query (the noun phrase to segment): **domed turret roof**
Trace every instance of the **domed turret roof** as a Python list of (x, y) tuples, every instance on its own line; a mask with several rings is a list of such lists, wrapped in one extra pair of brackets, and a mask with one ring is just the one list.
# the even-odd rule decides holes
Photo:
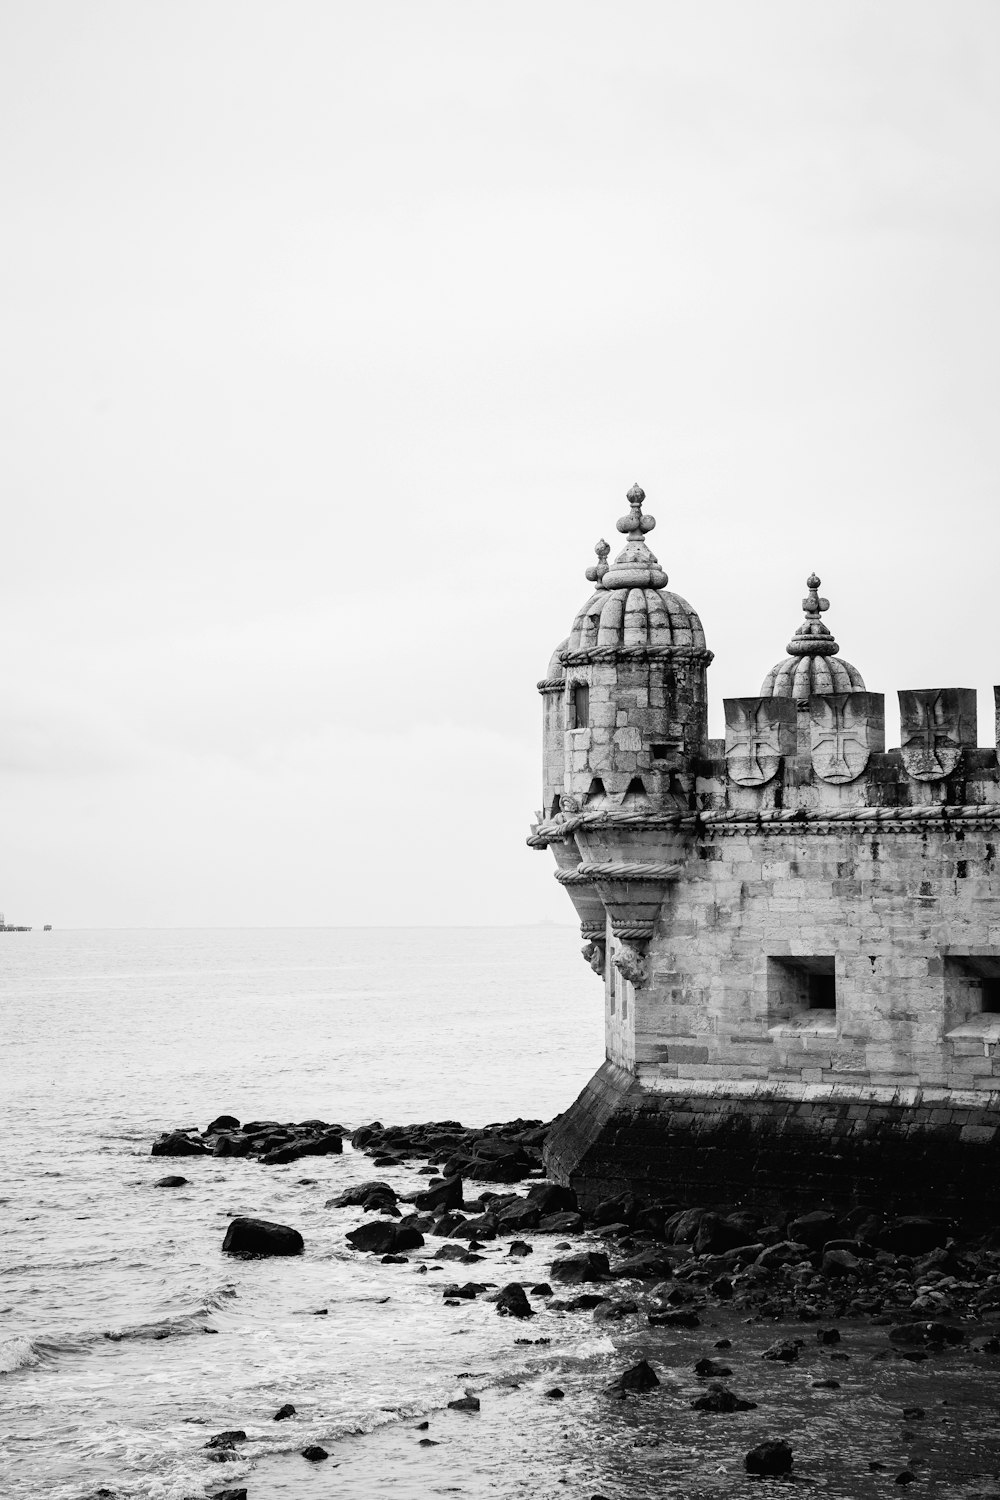
[(817, 595), (821, 580), (817, 575), (811, 573), (806, 585), (809, 592), (803, 602), (805, 617), (792, 639), (787, 645), (788, 657), (774, 666), (765, 678), (760, 691), (760, 697), (784, 697), (803, 702), (814, 694), (828, 694), (866, 690), (861, 674), (853, 665), (837, 657), (841, 648), (819, 616), (829, 610), (829, 601)]
[(678, 595), (664, 590), (668, 579), (643, 537), (656, 525), (654, 517), (642, 514), (644, 492), (636, 483), (628, 493), (630, 513), (616, 521), (617, 529), (628, 537), (626, 545), (610, 567), (606, 561), (611, 548), (603, 539), (594, 546), (599, 562), (586, 570), (586, 576), (595, 586), (595, 591), (577, 614), (565, 650), (567, 654), (626, 648), (667, 647), (706, 650), (706, 641), (700, 619), (690, 605)]

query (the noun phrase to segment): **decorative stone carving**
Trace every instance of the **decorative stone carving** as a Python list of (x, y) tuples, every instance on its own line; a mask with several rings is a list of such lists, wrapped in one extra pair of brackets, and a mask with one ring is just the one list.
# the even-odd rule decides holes
[(977, 746), (976, 692), (972, 688), (899, 690), (902, 759), (907, 772), (914, 780), (930, 782), (941, 780), (953, 772), (959, 763), (964, 748)]
[(1000, 686), (994, 686), (995, 713), (995, 740), (998, 750), (998, 754), (1000, 754)]
[(602, 939), (590, 939), (583, 947), (581, 951), (584, 958), (594, 972), (603, 978), (606, 966), (606, 942)]
[(880, 694), (855, 692), (812, 696), (809, 701), (812, 764), (817, 776), (825, 782), (839, 784), (851, 782), (861, 775), (867, 766), (871, 753), (884, 751), (884, 697)]
[(783, 756), (794, 755), (796, 747), (796, 706), (791, 698), (764, 697), (724, 700), (726, 727), (726, 760), (729, 778), (741, 786), (764, 786), (777, 774)]
[(648, 965), (644, 954), (629, 943), (622, 943), (614, 954), (613, 963), (626, 980), (637, 989), (641, 989), (648, 980)]

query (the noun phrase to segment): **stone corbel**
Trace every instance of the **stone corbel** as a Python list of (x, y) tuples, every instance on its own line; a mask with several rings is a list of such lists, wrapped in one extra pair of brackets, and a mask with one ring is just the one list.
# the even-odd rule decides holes
[(648, 980), (649, 972), (646, 956), (633, 942), (622, 942), (613, 956), (613, 963), (625, 980), (631, 983), (636, 990), (643, 988)]

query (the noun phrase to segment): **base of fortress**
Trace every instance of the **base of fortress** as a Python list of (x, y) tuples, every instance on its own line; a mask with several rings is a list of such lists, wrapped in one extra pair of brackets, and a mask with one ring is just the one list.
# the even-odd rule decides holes
[(552, 1178), (574, 1188), (586, 1208), (626, 1190), (647, 1201), (709, 1206), (767, 1202), (814, 1207), (862, 1204), (892, 1212), (979, 1219), (995, 1218), (1000, 1208), (1000, 1094), (957, 1090), (826, 1085), (660, 1081), (654, 1087), (607, 1061), (550, 1131), (544, 1160)]

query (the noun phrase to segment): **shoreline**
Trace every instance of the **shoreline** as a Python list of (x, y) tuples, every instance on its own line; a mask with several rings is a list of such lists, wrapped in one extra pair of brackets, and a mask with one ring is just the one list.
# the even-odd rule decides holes
[[(508, 1356), (519, 1355), (519, 1369), (465, 1372), (455, 1391), (479, 1396), (478, 1412), (431, 1408), (424, 1431), (410, 1415), (391, 1418), (375, 1431), (336, 1439), (327, 1459), (311, 1464), (299, 1452), (246, 1454), (252, 1467), (234, 1484), (254, 1500), (297, 1494), (369, 1495), (377, 1482), (401, 1496), (448, 1491), (472, 1497), (503, 1493), (493, 1454), (509, 1449), (535, 1476), (533, 1494), (623, 1497), (654, 1481), (649, 1455), (669, 1459), (679, 1495), (713, 1494), (749, 1481), (742, 1464), (747, 1451), (766, 1437), (792, 1443), (795, 1476), (845, 1495), (878, 1494), (895, 1479), (944, 1495), (943, 1484), (990, 1486), (999, 1464), (995, 1406), (986, 1395), (1000, 1368), (1000, 1257), (994, 1236), (965, 1241), (944, 1220), (888, 1220), (863, 1208), (841, 1216), (819, 1210), (780, 1221), (745, 1209), (733, 1214), (617, 1200), (562, 1228), (542, 1228), (546, 1183), (537, 1159), (546, 1126), (524, 1120), (470, 1131), (448, 1121), (402, 1127), (367, 1126), (353, 1133), (354, 1149), (371, 1158), (374, 1183), (380, 1168), (406, 1169), (412, 1193), (368, 1193), (362, 1220), (345, 1237), (374, 1224), (387, 1232), (389, 1248), (356, 1253), (453, 1287), (459, 1295), (441, 1297), (441, 1315), (456, 1320), (456, 1336), (498, 1316), (497, 1295), (519, 1283), (533, 1315), (506, 1318)], [(609, 1394), (608, 1386), (641, 1357), (651, 1362), (660, 1384), (645, 1394)], [(690, 1402), (720, 1389), (757, 1404), (747, 1411), (696, 1412)], [(440, 1176), (462, 1156), (473, 1175), (461, 1177), (462, 1209), (454, 1208), (455, 1177)], [(576, 1356), (566, 1347), (565, 1331), (588, 1334), (589, 1353)], [(730, 1372), (719, 1379), (696, 1374), (693, 1366), (708, 1358)], [(401, 1228), (422, 1240), (394, 1255), (391, 1236)], [(574, 1256), (589, 1263), (578, 1275), (558, 1266)], [(854, 1460), (843, 1452), (843, 1434), (852, 1434)], [(458, 1283), (468, 1276), (477, 1290), (463, 1293)], [(225, 1495), (228, 1483), (205, 1492)], [(533, 1293), (546, 1280), (550, 1294)]]

